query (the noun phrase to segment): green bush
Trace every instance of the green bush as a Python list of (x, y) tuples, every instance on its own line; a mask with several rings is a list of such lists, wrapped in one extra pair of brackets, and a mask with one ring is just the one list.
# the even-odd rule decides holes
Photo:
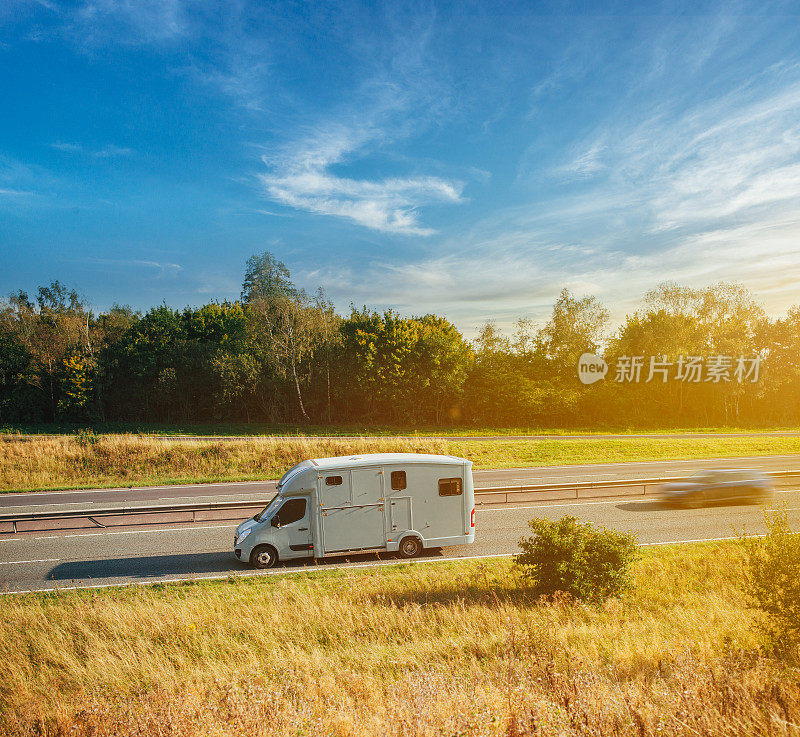
[(89, 445), (94, 446), (99, 442), (99, 437), (95, 431), (87, 428), (78, 430), (75, 434), (75, 441), (80, 445), (85, 446)]
[(559, 520), (533, 519), (528, 524), (534, 536), (521, 539), (519, 543), (522, 552), (515, 556), (515, 562), (537, 596), (551, 596), (557, 592), (563, 592), (581, 601), (600, 602), (623, 593), (630, 585), (630, 567), (638, 552), (636, 538), (632, 535), (594, 526), (590, 523), (579, 523), (575, 517), (566, 516)]
[(764, 629), (772, 649), (780, 653), (791, 652), (800, 646), (800, 534), (791, 530), (785, 510), (764, 511), (765, 521), (768, 531), (767, 535), (761, 538), (742, 538), (747, 557), (745, 588), (752, 601), (764, 614)]

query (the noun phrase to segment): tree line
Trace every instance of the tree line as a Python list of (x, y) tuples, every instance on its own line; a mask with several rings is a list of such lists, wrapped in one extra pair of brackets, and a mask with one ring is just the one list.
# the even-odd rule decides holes
[[(339, 315), (321, 289), (312, 295), (294, 285), (287, 267), (267, 251), (248, 260), (240, 299), (178, 310), (162, 304), (143, 313), (120, 305), (96, 314), (78, 293), (57, 281), (39, 288), (34, 298), (19, 290), (0, 303), (0, 427), (46, 423), (134, 423), (257, 422), (326, 425), (364, 424), (446, 426), (454, 425), (584, 427), (744, 424), (787, 424), (800, 422), (800, 307), (792, 307), (785, 317), (771, 320), (742, 285), (721, 282), (698, 290), (666, 282), (645, 295), (641, 308), (629, 315), (618, 329), (609, 333), (609, 312), (597, 298), (562, 291), (547, 322), (540, 327), (523, 317), (509, 336), (487, 321), (474, 341), (468, 341), (447, 319), (434, 315), (404, 317), (394, 312), (352, 307), (348, 315)], [(609, 368), (605, 379), (586, 386), (578, 381), (577, 364), (582, 353), (602, 353)], [(680, 376), (691, 357), (717, 363), (717, 376)], [(734, 367), (758, 358), (758, 375), (743, 378)]]

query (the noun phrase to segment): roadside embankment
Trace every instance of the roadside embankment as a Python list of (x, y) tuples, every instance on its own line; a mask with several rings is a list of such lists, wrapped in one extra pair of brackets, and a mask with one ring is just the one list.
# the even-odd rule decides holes
[(0, 491), (137, 486), (279, 478), (290, 466), (307, 458), (379, 452), (445, 453), (470, 458), (478, 469), (706, 458), (734, 456), (757, 456), (800, 453), (800, 436), (684, 437), (571, 439), (554, 437), (549, 439), (468, 441), (447, 440), (427, 437), (411, 438), (375, 437), (348, 439), (330, 437), (252, 438), (233, 443), (213, 440), (183, 441), (157, 440), (147, 436), (127, 435), (102, 435), (98, 436), (47, 436), (24, 438), (0, 437)]
[(738, 585), (744, 570), (742, 547), (732, 544), (706, 544), (651, 549), (634, 565), (634, 588), (622, 598), (600, 606), (532, 601), (507, 560), (417, 564), (358, 571), (148, 587), (8, 596), (0, 609), (0, 735), (67, 734), (102, 736), (123, 734), (220, 735), (376, 734), (573, 735), (796, 734), (800, 711), (798, 670), (761, 655), (754, 622)]

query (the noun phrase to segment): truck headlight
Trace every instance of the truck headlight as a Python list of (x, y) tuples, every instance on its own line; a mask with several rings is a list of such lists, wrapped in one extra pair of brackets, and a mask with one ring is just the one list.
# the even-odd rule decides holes
[(248, 535), (252, 532), (252, 528), (245, 531), (238, 536), (235, 542), (236, 545), (241, 544)]

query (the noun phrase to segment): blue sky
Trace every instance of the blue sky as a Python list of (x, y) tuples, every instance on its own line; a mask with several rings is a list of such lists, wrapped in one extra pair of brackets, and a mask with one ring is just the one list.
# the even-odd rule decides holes
[(0, 12), (0, 295), (59, 279), (85, 294), (97, 309), (119, 302), (143, 309), (163, 301), (176, 307), (238, 296), (246, 257), (268, 248), (287, 264), (301, 286), (323, 286), (342, 311), (352, 302), (418, 314), (430, 311), (446, 315), (470, 336), (487, 317), (507, 326), (522, 315), (543, 321), (562, 286), (602, 298), (616, 318), (635, 308), (644, 291), (667, 279), (698, 286), (731, 278), (748, 286), (772, 315), (800, 299), (800, 5), (764, 3), (391, 3), (213, 3), (202, 0), (88, 0), (72, 3), (6, 0)]

